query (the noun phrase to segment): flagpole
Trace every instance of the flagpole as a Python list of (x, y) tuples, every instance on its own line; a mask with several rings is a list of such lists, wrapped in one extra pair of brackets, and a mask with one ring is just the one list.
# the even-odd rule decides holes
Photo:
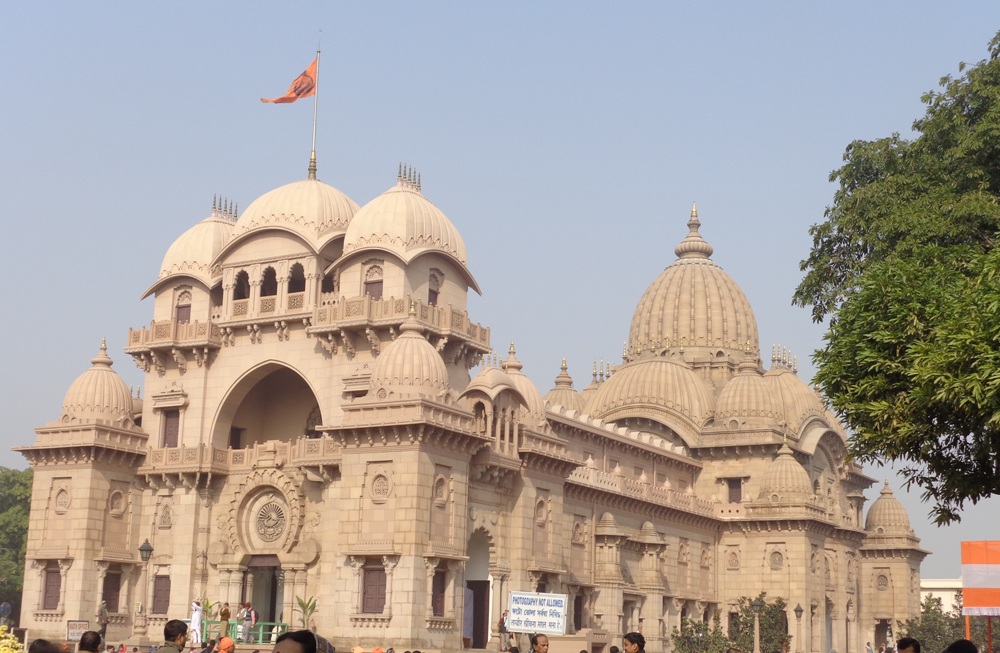
[(311, 151), (309, 169), (309, 179), (316, 180), (316, 142), (317, 120), (319, 85), (319, 81), (320, 49), (317, 49), (316, 60), (316, 73), (314, 101)]

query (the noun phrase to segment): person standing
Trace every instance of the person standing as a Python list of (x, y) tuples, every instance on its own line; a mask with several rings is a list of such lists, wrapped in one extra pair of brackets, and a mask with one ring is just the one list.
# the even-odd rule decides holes
[(508, 651), (510, 644), (510, 635), (508, 626), (509, 614), (509, 610), (504, 610), (502, 615), (498, 623), (498, 629), (500, 636), (500, 651), (504, 652)]
[(245, 609), (243, 623), (243, 642), (253, 642), (251, 630), (256, 622), (256, 612), (253, 608), (251, 602), (247, 601), (245, 605)]
[(189, 638), (192, 645), (200, 645), (202, 640), (201, 635), (203, 608), (199, 601), (193, 601), (191, 605), (190, 628), (190, 634)]
[(874, 653), (874, 650), (870, 641), (866, 642), (866, 653)]
[(105, 643), (107, 628), (110, 621), (110, 617), (105, 600), (101, 600), (98, 607), (96, 615), (96, 619), (99, 625), (98, 633), (100, 637), (102, 646)]
[(219, 638), (229, 637), (229, 621), (232, 615), (228, 602), (225, 602), (219, 612), (220, 623), (219, 628)]
[(174, 619), (166, 622), (164, 626), (164, 636), (165, 644), (155, 649), (161, 653), (184, 653), (184, 650), (188, 635), (188, 626), (181, 620)]

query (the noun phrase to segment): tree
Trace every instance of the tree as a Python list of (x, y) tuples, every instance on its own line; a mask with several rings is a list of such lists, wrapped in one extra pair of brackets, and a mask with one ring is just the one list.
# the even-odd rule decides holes
[[(761, 600), (764, 604), (759, 614), (760, 626), (760, 649), (762, 653), (771, 653), (788, 651), (791, 638), (788, 634), (786, 606), (785, 600), (779, 597), (769, 604), (766, 600), (766, 593), (761, 592), (756, 598)], [(752, 606), (753, 599), (741, 597), (738, 602), (735, 628), (730, 628), (729, 637), (732, 647), (744, 652), (754, 651), (754, 612)]]
[(991, 41), (989, 58), (969, 67), (962, 63), (959, 78), (944, 77), (939, 90), (924, 94), (925, 115), (913, 123), (917, 136), (909, 141), (896, 134), (874, 141), (855, 141), (846, 148), (843, 166), (829, 177), (839, 185), (823, 222), (812, 227), (813, 248), (800, 267), (805, 273), (792, 302), (811, 307), (815, 321), (829, 320), (824, 347), (816, 352), (817, 383), (851, 431), (850, 452), (858, 462), (898, 461), (908, 485), (915, 484), (933, 504), (932, 515), (939, 524), (957, 520), (965, 501), (975, 502), (1000, 491), (1000, 286), (1000, 254), (996, 247), (1000, 230), (1000, 33)]
[(0, 467), (0, 601), (9, 601), (13, 607), (12, 615), (16, 617), (20, 612), (21, 595), (24, 577), (26, 545), (33, 474), (31, 469), (19, 470)]
[(941, 651), (949, 644), (958, 639), (964, 638), (964, 623), (960, 611), (944, 611), (941, 599), (927, 595), (922, 602), (920, 614), (917, 618), (898, 623), (898, 632), (900, 636), (912, 637), (920, 642), (922, 650), (933, 651)]
[(720, 618), (716, 615), (711, 623), (699, 620), (687, 619), (682, 620), (680, 627), (675, 626), (670, 636), (670, 642), (675, 653), (720, 653), (726, 650), (730, 645), (725, 633), (721, 631)]

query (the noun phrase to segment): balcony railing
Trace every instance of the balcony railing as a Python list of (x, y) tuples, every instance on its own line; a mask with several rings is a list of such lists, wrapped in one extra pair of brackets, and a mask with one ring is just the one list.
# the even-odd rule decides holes
[(579, 485), (591, 487), (645, 500), (656, 504), (702, 515), (713, 515), (715, 504), (711, 501), (693, 495), (655, 486), (650, 483), (633, 479), (587, 467), (578, 467), (570, 473), (569, 480)]
[(200, 472), (219, 474), (248, 471), (266, 461), (279, 459), (296, 466), (308, 467), (335, 466), (340, 465), (341, 453), (339, 445), (331, 438), (326, 437), (312, 438), (303, 436), (291, 441), (267, 441), (240, 449), (220, 449), (207, 444), (162, 448), (150, 448), (144, 463), (139, 470), (140, 474), (162, 474)]
[(343, 298), (331, 303), (327, 303), (328, 299), (324, 294), (322, 305), (316, 310), (312, 328), (322, 330), (322, 327), (359, 325), (383, 322), (397, 322), (407, 317), (412, 303), (416, 312), (416, 319), (439, 332), (457, 332), (471, 340), (488, 346), (490, 329), (470, 320), (467, 311), (453, 309), (449, 306), (434, 306), (428, 305), (410, 296), (402, 298), (375, 299), (367, 295), (361, 297)]
[(129, 330), (126, 351), (133, 349), (195, 345), (221, 346), (221, 332), (219, 327), (211, 322), (179, 322), (175, 320), (152, 321), (150, 326)]

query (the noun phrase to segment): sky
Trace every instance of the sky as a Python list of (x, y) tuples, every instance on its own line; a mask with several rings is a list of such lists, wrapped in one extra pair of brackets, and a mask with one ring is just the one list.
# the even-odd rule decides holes
[[(267, 191), (306, 176), (312, 129), (312, 102), (266, 106), (258, 98), (280, 96), (321, 47), (317, 145), (319, 176), (363, 205), (393, 185), (400, 162), (420, 171), (423, 193), (451, 219), (467, 243), (470, 268), (484, 294), (470, 298), (471, 319), (491, 327), (493, 347), (504, 353), (512, 340), (525, 371), (544, 395), (566, 358), (577, 388), (588, 385), (594, 360), (619, 361), (633, 311), (645, 289), (674, 258), (673, 248), (684, 236), (692, 202), (697, 202), (703, 236), (715, 247), (713, 258), (738, 282), (754, 307), (766, 366), (772, 343), (791, 349), (806, 380), (814, 374), (810, 355), (822, 344), (823, 328), (790, 301), (810, 246), (809, 226), (821, 221), (835, 189), (828, 179), (850, 141), (909, 133), (913, 121), (924, 113), (919, 97), (964, 62), (980, 61), (1000, 23), (1000, 2), (437, 2), (0, 2), (0, 275), (8, 287), (0, 329), (8, 372), (0, 377), (0, 466), (24, 467), (24, 459), (8, 448), (34, 442), (33, 429), (58, 418), (63, 396), (106, 337), (115, 368), (128, 384), (140, 384), (142, 374), (123, 352), (127, 330), (149, 324), (153, 301), (139, 298), (156, 278), (163, 255), (176, 237), (209, 214), (216, 193), (244, 206)], [(990, 519), (996, 498), (967, 510), (961, 525), (936, 529), (917, 493), (905, 493), (891, 469), (867, 468), (873, 478), (889, 480), (928, 551), (924, 578), (958, 577), (960, 540), (1000, 538)]]

